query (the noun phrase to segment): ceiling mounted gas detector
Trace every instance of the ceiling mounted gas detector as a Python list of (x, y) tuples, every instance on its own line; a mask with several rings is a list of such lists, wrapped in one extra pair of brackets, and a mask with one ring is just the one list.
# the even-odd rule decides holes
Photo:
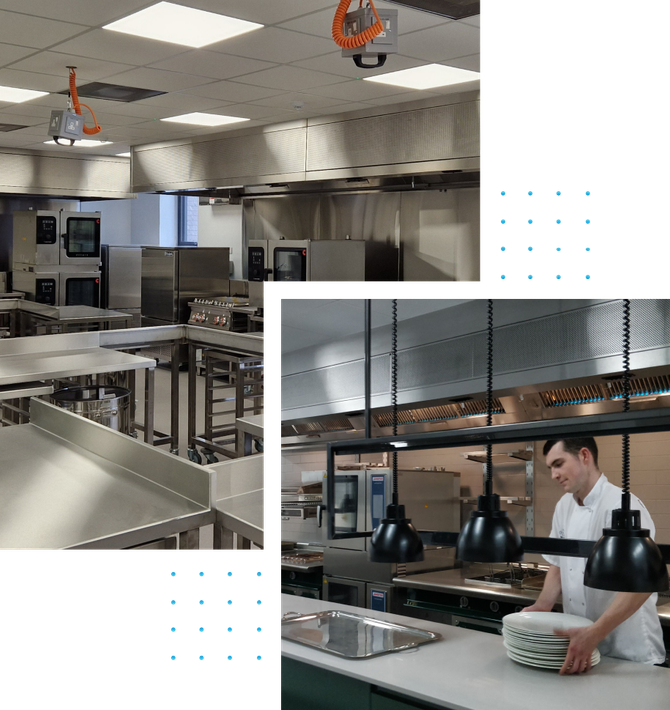
[[(356, 11), (348, 12), (352, 0), (340, 0), (332, 26), (332, 36), (337, 45), (342, 48), (342, 57), (351, 57), (359, 68), (377, 68), (384, 65), (387, 55), (398, 53), (398, 11), (389, 9), (377, 10), (371, 0), (363, 7), (363, 0)], [(364, 63), (362, 59), (376, 59), (376, 64)]]
[[(91, 108), (79, 102), (76, 86), (76, 67), (68, 65), (69, 75), (69, 91), (67, 101), (67, 108), (63, 110), (52, 110), (51, 115), (48, 134), (58, 145), (68, 145), (65, 143), (61, 143), (59, 139), (69, 140), (69, 146), (74, 145), (75, 141), (81, 140), (83, 135), (95, 135), (103, 129), (98, 125), (94, 113)], [(90, 128), (85, 125), (81, 105), (89, 110), (95, 123), (94, 127)]]

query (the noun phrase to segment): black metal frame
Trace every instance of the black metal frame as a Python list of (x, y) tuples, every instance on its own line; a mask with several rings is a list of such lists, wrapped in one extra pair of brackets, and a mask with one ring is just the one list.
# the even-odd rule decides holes
[[(339, 455), (355, 455), (403, 450), (408, 451), (490, 444), (504, 444), (572, 437), (597, 436), (646, 433), (670, 431), (670, 408), (612, 413), (552, 420), (413, 434), (327, 443), (327, 484), (328, 540), (370, 537), (373, 531), (350, 533), (336, 533), (334, 509), (335, 501), (335, 457)], [(579, 540), (527, 537), (522, 537), (525, 552), (568, 556), (587, 557), (596, 542)], [(458, 532), (444, 531), (420, 531), (424, 544), (448, 546), (455, 546)], [(665, 561), (670, 564), (670, 545), (659, 545)]]

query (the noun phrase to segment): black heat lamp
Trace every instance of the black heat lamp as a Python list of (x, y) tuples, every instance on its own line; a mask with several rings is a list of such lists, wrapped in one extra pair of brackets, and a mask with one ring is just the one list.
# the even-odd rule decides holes
[[(370, 544), (370, 558), (371, 562), (390, 563), (404, 563), (424, 560), (423, 544), (417, 531), (409, 519), (405, 517), (405, 506), (398, 503), (398, 472), (397, 451), (392, 453), (393, 469), (393, 484), (392, 503), (387, 506), (386, 515), (372, 534)], [(393, 300), (391, 367), (392, 377), (393, 435), (397, 436), (398, 413), (397, 408), (397, 300)]]
[[(603, 535), (592, 550), (585, 567), (584, 584), (589, 587), (605, 590), (627, 592), (661, 592), (669, 589), (669, 580), (666, 566), (659, 548), (650, 536), (650, 530), (641, 527), (640, 510), (630, 510), (629, 474), (630, 470), (630, 451), (629, 436), (625, 433), (622, 437), (622, 507), (612, 511), (611, 527), (603, 529)], [(630, 300), (624, 300), (624, 338), (623, 357), (624, 361), (623, 390), (624, 412), (629, 411), (630, 377)]]
[[(492, 492), (492, 444), (486, 446), (486, 477), (484, 494), (479, 496), (477, 510), (473, 511), (470, 518), (462, 528), (456, 545), (456, 557), (461, 560), (475, 562), (517, 562), (523, 560), (523, 549), (521, 539), (506, 511), (500, 511), (500, 497)], [(493, 305), (490, 299), (488, 305), (488, 356), (487, 379), (487, 426), (492, 426), (492, 413), (493, 339)]]

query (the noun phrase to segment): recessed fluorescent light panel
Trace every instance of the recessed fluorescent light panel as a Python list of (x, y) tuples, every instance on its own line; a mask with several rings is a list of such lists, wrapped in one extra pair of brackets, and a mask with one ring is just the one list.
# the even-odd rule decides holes
[(73, 146), (67, 145), (62, 145), (56, 144), (53, 140), (45, 141), (44, 143), (51, 146), (56, 145), (60, 147), (97, 147), (111, 144), (113, 141), (97, 141), (85, 139), (76, 140)]
[(430, 64), (418, 67), (365, 78), (364, 80), (412, 89), (423, 90), (472, 81), (479, 80), (480, 73), (439, 64)]
[(125, 157), (129, 158), (131, 157), (131, 153), (129, 152), (126, 152), (122, 153), (116, 154), (117, 157)]
[(23, 89), (12, 87), (0, 86), (0, 102), (17, 103), (22, 103), (48, 94), (50, 92), (47, 92)]
[(161, 119), (163, 121), (189, 124), (203, 126), (217, 126), (251, 120), (247, 118), (234, 117), (221, 115), (195, 112)]
[(219, 14), (187, 7), (168, 2), (160, 2), (155, 5), (128, 16), (103, 27), (105, 29), (196, 48), (206, 46), (262, 27), (264, 25), (234, 18)]

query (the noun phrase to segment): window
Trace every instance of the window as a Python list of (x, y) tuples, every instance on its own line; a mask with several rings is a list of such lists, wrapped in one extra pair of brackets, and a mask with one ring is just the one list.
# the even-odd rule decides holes
[(198, 216), (199, 198), (195, 197), (179, 195), (178, 198), (178, 246), (197, 246), (198, 238)]

